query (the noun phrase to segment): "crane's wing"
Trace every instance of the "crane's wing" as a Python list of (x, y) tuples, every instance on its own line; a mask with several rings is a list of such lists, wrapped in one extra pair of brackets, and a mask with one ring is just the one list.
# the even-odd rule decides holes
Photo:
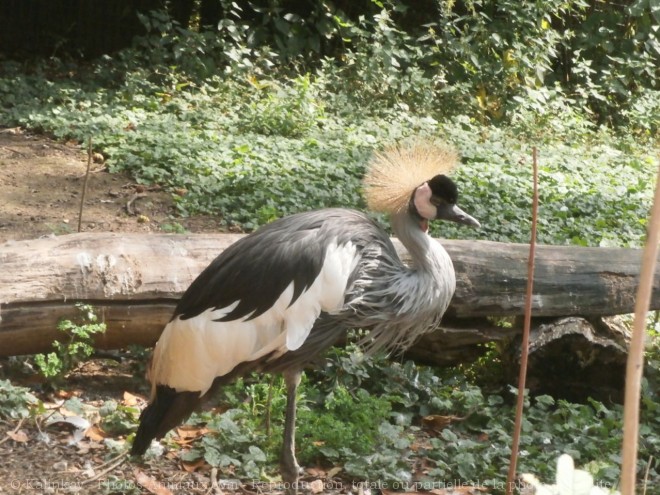
[(357, 265), (361, 251), (375, 232), (380, 233), (375, 225), (361, 213), (338, 209), (330, 209), (285, 217), (262, 228), (232, 245), (210, 264), (191, 285), (181, 299), (170, 322), (166, 327), (155, 349), (151, 372), (153, 385), (166, 385), (178, 391), (207, 391), (216, 377), (225, 375), (241, 363), (254, 361), (266, 356), (270, 359), (301, 347), (321, 312), (331, 313), (340, 310), (344, 303), (346, 287)]
[(306, 288), (312, 284), (318, 275), (324, 260), (324, 247), (318, 238), (324, 220), (320, 215), (293, 215), (269, 224), (230, 246), (209, 265), (195, 280), (181, 298), (172, 318), (189, 319), (211, 308), (218, 309), (236, 305), (217, 321), (230, 321), (246, 317), (250, 319), (257, 317), (270, 309), (289, 284), (294, 283), (294, 302)]

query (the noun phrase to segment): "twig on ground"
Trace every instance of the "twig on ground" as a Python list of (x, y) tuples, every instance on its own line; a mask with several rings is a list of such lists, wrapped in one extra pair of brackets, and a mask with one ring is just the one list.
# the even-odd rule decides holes
[(529, 338), (531, 323), (531, 319), (533, 288), (535, 254), (537, 231), (538, 207), (539, 198), (538, 185), (537, 147), (533, 147), (533, 191), (532, 214), (531, 236), (528, 263), (528, 273), (523, 330), (517, 400), (515, 420), (506, 490), (507, 495), (511, 495), (513, 492), (522, 424), (529, 346)]
[[(39, 416), (38, 416), (34, 418), (34, 423), (40, 435), (43, 435), (44, 433), (41, 427), (41, 421)], [(52, 413), (51, 414), (52, 416)]]
[[(21, 418), (18, 424), (11, 433), (16, 434), (21, 427), (25, 419), (26, 418)], [(7, 441), (12, 437), (9, 436), (4, 436), (6, 437), (0, 440), (0, 445)]]
[(647, 491), (648, 481), (651, 465), (652, 466), (654, 458), (653, 455), (650, 455), (647, 463), (643, 484), (643, 490), (642, 495), (646, 495)]
[(94, 476), (86, 480), (83, 480), (79, 485), (84, 486), (94, 482), (103, 477), (112, 471), (123, 463), (128, 455), (128, 450), (111, 459), (105, 463), (97, 467), (98, 470), (106, 466), (109, 466), (98, 473)]
[(91, 135), (88, 140), (88, 155), (86, 172), (83, 187), (80, 205), (78, 223), (78, 227), (77, 231), (81, 233), (81, 228), (83, 211), (85, 198), (89, 179), (92, 160), (92, 140)]
[(220, 487), (218, 483), (218, 468), (213, 467), (211, 471), (210, 476), (211, 485), (209, 489), (206, 494), (214, 493), (216, 495), (224, 495), (223, 491)]
[(126, 210), (128, 214), (133, 216), (137, 214), (136, 213), (133, 207), (133, 203), (139, 198), (145, 197), (148, 195), (145, 193), (142, 192), (138, 193), (134, 193), (130, 199), (128, 201), (126, 205)]
[(97, 466), (96, 467), (97, 469), (101, 469), (119, 459), (124, 457), (128, 455), (129, 451), (126, 451), (122, 453)]
[(6, 150), (11, 152), (12, 153), (17, 154), (23, 157), (27, 157), (28, 156), (27, 154), (13, 148), (6, 146), (2, 146), (0, 149)]

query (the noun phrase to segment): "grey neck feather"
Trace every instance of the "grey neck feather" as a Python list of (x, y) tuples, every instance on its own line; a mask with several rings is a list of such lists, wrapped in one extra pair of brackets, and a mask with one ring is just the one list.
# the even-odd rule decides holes
[(451, 265), (448, 255), (442, 246), (431, 238), (420, 226), (419, 221), (407, 211), (402, 211), (391, 216), (390, 220), (394, 233), (407, 249), (410, 255), (413, 265), (413, 267), (424, 272), (436, 273), (447, 269), (447, 261)]

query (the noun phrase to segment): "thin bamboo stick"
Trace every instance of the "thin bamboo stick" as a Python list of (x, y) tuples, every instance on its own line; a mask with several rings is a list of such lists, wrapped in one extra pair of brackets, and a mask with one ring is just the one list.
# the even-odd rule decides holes
[(649, 307), (657, 258), (658, 246), (660, 238), (660, 170), (659, 166), (656, 182), (655, 194), (650, 219), (646, 244), (643, 253), (639, 284), (636, 299), (632, 338), (627, 361), (624, 412), (621, 482), (621, 491), (623, 495), (634, 495), (635, 491), (639, 429), (640, 393), (644, 359), (644, 344), (646, 332), (646, 318)]
[(83, 189), (82, 191), (79, 211), (78, 224), (77, 232), (81, 232), (83, 214), (85, 198), (86, 196), (92, 161), (92, 140), (91, 135), (88, 139), (88, 152), (86, 172), (84, 179)]
[(529, 337), (531, 325), (531, 311), (533, 291), (534, 267), (537, 231), (538, 204), (539, 200), (538, 181), (537, 148), (533, 147), (533, 195), (531, 236), (528, 263), (528, 275), (526, 293), (524, 321), (521, 351), (521, 357), (515, 420), (506, 490), (507, 495), (512, 495), (515, 484), (515, 480), (522, 422), (524, 403), (529, 347)]

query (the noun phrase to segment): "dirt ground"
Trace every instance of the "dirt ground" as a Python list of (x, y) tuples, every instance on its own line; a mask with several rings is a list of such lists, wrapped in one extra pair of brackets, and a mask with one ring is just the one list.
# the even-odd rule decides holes
[[(18, 129), (0, 129), (0, 241), (36, 238), (51, 235), (59, 235), (77, 232), (81, 198), (86, 175), (87, 155), (76, 143), (60, 143), (27, 134)], [(176, 216), (171, 195), (157, 188), (146, 188), (137, 184), (126, 175), (108, 173), (100, 155), (96, 155), (91, 167), (82, 213), (81, 232), (178, 232), (184, 229), (193, 232), (213, 232), (219, 230), (217, 218), (205, 216), (186, 218)]]

